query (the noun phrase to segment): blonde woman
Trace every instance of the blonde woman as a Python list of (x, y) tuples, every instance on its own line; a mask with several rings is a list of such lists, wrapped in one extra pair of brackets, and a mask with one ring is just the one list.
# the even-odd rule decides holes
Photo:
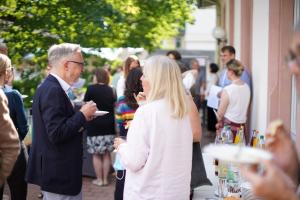
[(148, 103), (139, 107), (135, 114), (134, 118), (129, 129), (126, 142), (120, 139), (115, 139), (115, 146), (120, 156), (123, 165), (127, 171), (125, 183), (124, 196), (125, 200), (137, 199), (141, 200), (146, 199), (152, 199), (171, 200), (178, 199), (185, 200), (189, 199), (192, 161), (192, 144), (193, 140), (192, 131), (189, 115), (189, 102), (183, 87), (180, 70), (175, 61), (165, 56), (155, 56), (148, 59), (145, 64), (143, 71), (142, 82), (144, 92)]
[(227, 70), (227, 77), (232, 83), (224, 88), (222, 92), (221, 97), (220, 103), (217, 114), (217, 118), (218, 122), (217, 127), (219, 129), (223, 127), (223, 125), (230, 125), (235, 137), (236, 130), (242, 126), (245, 131), (245, 125), (247, 118), (247, 112), (250, 100), (250, 89), (248, 85), (240, 79), (244, 69), (242, 65), (238, 60), (232, 59), (226, 64)]

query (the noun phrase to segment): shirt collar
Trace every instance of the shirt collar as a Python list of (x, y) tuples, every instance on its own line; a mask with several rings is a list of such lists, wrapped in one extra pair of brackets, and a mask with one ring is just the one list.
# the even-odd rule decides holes
[(67, 93), (67, 92), (71, 87), (69, 84), (56, 74), (52, 73), (49, 73), (56, 78), (63, 89), (66, 93)]

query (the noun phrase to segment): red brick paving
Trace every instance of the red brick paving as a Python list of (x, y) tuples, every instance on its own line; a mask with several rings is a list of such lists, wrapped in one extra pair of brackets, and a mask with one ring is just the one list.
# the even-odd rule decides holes
[[(110, 179), (110, 184), (107, 186), (102, 187), (94, 185), (91, 183), (93, 179), (88, 177), (83, 177), (83, 190), (82, 188), (83, 196), (83, 200), (113, 200), (114, 198), (115, 179), (112, 176)], [(40, 191), (38, 186), (29, 184), (28, 187), (28, 191), (27, 200), (42, 200), (37, 197)], [(6, 184), (4, 194), (9, 196), (9, 191), (7, 186)], [(3, 200), (7, 200), (7, 198), (3, 198)]]

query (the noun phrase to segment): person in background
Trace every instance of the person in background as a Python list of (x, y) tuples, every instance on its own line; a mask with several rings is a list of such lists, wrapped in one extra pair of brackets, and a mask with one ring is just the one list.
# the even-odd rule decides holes
[(115, 135), (114, 105), (116, 100), (116, 98), (112, 88), (108, 85), (109, 81), (108, 71), (99, 68), (95, 70), (94, 80), (94, 84), (89, 86), (88, 87), (84, 97), (84, 102), (92, 101), (97, 104), (97, 110), (108, 111), (109, 113), (105, 115), (97, 117), (87, 123), (86, 127), (87, 131), (87, 151), (93, 155), (93, 163), (97, 179), (92, 181), (93, 184), (100, 186), (104, 186), (108, 185), (108, 175), (110, 171), (111, 165), (111, 160), (110, 153), (114, 150), (113, 142)]
[[(229, 78), (228, 80), (227, 71), (228, 71), (226, 67), (227, 62), (228, 62), (233, 59), (235, 59), (236, 53), (235, 48), (232, 46), (225, 46), (221, 48), (221, 55), (220, 53), (221, 62), (224, 67), (220, 73), (218, 85), (219, 86), (223, 88), (231, 84), (231, 80)], [(252, 90), (252, 84), (250, 74), (248, 70), (243, 65), (244, 69), (244, 70), (240, 77), (240, 79), (248, 85), (251, 90)]]
[(124, 95), (125, 85), (125, 81), (130, 70), (132, 70), (134, 68), (140, 67), (140, 63), (137, 56), (133, 55), (131, 55), (125, 60), (123, 68), (123, 74), (119, 79), (117, 85), (116, 91), (117, 95), (117, 99), (118, 98)]
[[(274, 159), (270, 161), (262, 160), (260, 161), (264, 166), (264, 174), (259, 174), (256, 170), (244, 166), (242, 169), (243, 175), (251, 184), (253, 193), (262, 198), (268, 200), (300, 200), (299, 191), (299, 173), (300, 169), (299, 165), (300, 157), (300, 123), (297, 124), (297, 135), (296, 142), (291, 140), (290, 133), (284, 128), (284, 124), (278, 127), (275, 132), (265, 134), (269, 136), (266, 141), (266, 146), (273, 154)], [(299, 123), (300, 116), (300, 43), (300, 22), (298, 22), (292, 40), (290, 47), (289, 54), (286, 61), (292, 75), (294, 75), (296, 80), (297, 102), (298, 103), (297, 110), (297, 117)], [(298, 173), (298, 176), (294, 175)]]
[(115, 70), (115, 73), (113, 73), (112, 80), (112, 84), (111, 84), (114, 89), (118, 88), (117, 87), (118, 80), (120, 79), (122, 72), (123, 69), (122, 66), (118, 66)]
[[(21, 150), (20, 148), (20, 153), (15, 164), (13, 169), (11, 173), (7, 179), (7, 182), (9, 186), (12, 200), (22, 200), (22, 199), (26, 200), (27, 194), (27, 184), (25, 180), (25, 177), (27, 165), (27, 160), (28, 156), (26, 147), (23, 141), (28, 131), (28, 126), (27, 119), (25, 114), (23, 102), (20, 93), (16, 90), (12, 90), (4, 93), (8, 100), (8, 104), (10, 116), (18, 132), (20, 144)], [(7, 78), (11, 73), (12, 68), (10, 62), (5, 62), (5, 60), (9, 58), (2, 54), (0, 54), (0, 71), (2, 72), (0, 75), (0, 86), (4, 91), (4, 86)], [(0, 187), (0, 199), (2, 199), (4, 187)]]
[[(191, 93), (193, 97), (198, 110), (200, 110), (200, 108), (204, 108), (203, 104), (205, 100), (205, 93), (204, 93), (206, 86), (206, 72), (204, 67), (200, 67), (199, 62), (196, 58), (191, 61), (191, 65), (192, 69), (197, 69), (198, 72), (195, 80), (195, 84), (193, 88), (191, 88)], [(203, 111), (203, 121), (204, 119), (205, 111), (204, 113)]]
[[(213, 85), (217, 85), (218, 80), (218, 76), (217, 73), (219, 69), (218, 65), (214, 63), (210, 63), (209, 68), (209, 72), (210, 72), (207, 79), (207, 86), (205, 91), (205, 95), (206, 99), (209, 95), (209, 92), (211, 88)], [(207, 112), (207, 129), (210, 131), (216, 131), (215, 124), (216, 126), (217, 121), (216, 116), (213, 110), (213, 108), (206, 106)]]
[(44, 196), (44, 200), (57, 199), (82, 200), (82, 158), (83, 154), (82, 137), (83, 127), (87, 121), (92, 120), (97, 109), (96, 104), (91, 101), (85, 104), (76, 112), (68, 96), (72, 84), (77, 81), (83, 71), (84, 61), (80, 46), (76, 44), (63, 43), (51, 46), (48, 52), (48, 61), (51, 68), (51, 72), (46, 79), (38, 88), (35, 95), (32, 108), (33, 112), (33, 127), (34, 131), (33, 140), (30, 152), (26, 178), (27, 182), (40, 186)]
[(191, 61), (191, 69), (186, 71), (183, 74), (182, 72), (183, 82), (184, 86), (186, 90), (191, 92), (192, 96), (194, 96), (194, 89), (197, 77), (200, 70), (200, 66), (196, 58)]
[[(20, 149), (20, 145), (19, 140), (18, 133), (14, 125), (9, 113), (8, 105), (8, 101), (3, 91), (0, 88), (0, 146), (0, 187), (2, 187), (6, 179), (10, 174), (18, 157)], [(11, 67), (11, 63), (9, 58), (1, 53), (0, 55), (0, 79), (4, 78), (7, 69)]]
[(175, 60), (180, 68), (181, 73), (183, 73), (187, 71), (188, 70), (189, 70), (187, 66), (185, 66), (185, 64), (180, 60), (182, 59), (181, 55), (178, 51), (174, 50), (170, 50), (172, 51), (168, 51), (166, 54), (166, 56), (167, 56), (172, 59)]
[(2, 42), (0, 42), (0, 53), (6, 55), (8, 55), (8, 48), (6, 44)]
[(108, 85), (111, 85), (112, 83), (112, 75), (111, 71), (112, 73), (111, 67), (112, 66), (110, 66), (106, 64), (106, 65), (103, 66), (103, 69), (107, 71), (109, 79)]
[(115, 140), (115, 147), (120, 156), (121, 162), (126, 169), (126, 175), (124, 193), (124, 199), (162, 199), (166, 200), (181, 199), (188, 199), (190, 194), (190, 188), (192, 161), (192, 144), (193, 140), (192, 131), (189, 115), (189, 102), (183, 86), (180, 69), (175, 61), (165, 56), (154, 56), (147, 59), (143, 70), (142, 83), (147, 103), (138, 108), (130, 125), (127, 136), (127, 142), (117, 137)]
[[(3, 89), (5, 90), (3, 91), (9, 92), (7, 91), (12, 91), (13, 87), (14, 75), (13, 66), (9, 72), (6, 76), (6, 80), (5, 85)], [(4, 43), (0, 43), (0, 53), (5, 55), (8, 56), (8, 48), (6, 44)]]
[(247, 118), (247, 112), (250, 100), (250, 89), (248, 85), (240, 79), (244, 69), (241, 63), (234, 59), (229, 61), (226, 65), (228, 78), (232, 83), (224, 88), (221, 95), (220, 104), (217, 112), (217, 116), (218, 124), (216, 125), (219, 133), (221, 128), (225, 125), (229, 125), (233, 133), (233, 139), (235, 136), (235, 134), (241, 126), (245, 131), (245, 125)]
[[(143, 74), (140, 68), (135, 68), (130, 71), (127, 77), (125, 85), (125, 89), (124, 96), (120, 97), (118, 100), (116, 107), (116, 120), (119, 130), (119, 135), (126, 138), (128, 129), (136, 111), (136, 110), (139, 106), (135, 98), (140, 92), (143, 92), (142, 84), (141, 80), (140, 80)], [(124, 185), (126, 174), (126, 170), (117, 170), (116, 173), (116, 177), (117, 175), (114, 197), (115, 200), (123, 200)]]

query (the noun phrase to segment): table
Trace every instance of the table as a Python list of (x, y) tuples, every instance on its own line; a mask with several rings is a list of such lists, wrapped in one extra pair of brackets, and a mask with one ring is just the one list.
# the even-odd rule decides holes
[[(215, 175), (215, 167), (213, 164), (214, 159), (209, 155), (205, 153), (203, 153), (203, 158), (206, 171), (208, 177), (212, 183), (214, 185), (210, 186), (208, 185), (197, 187), (199, 188), (195, 188), (194, 192), (194, 196), (193, 200), (209, 200), (218, 199), (214, 194), (214, 193), (217, 189), (217, 185), (218, 179)], [(251, 192), (250, 190), (243, 190), (242, 195), (244, 200), (259, 200), (259, 198), (255, 197)]]

